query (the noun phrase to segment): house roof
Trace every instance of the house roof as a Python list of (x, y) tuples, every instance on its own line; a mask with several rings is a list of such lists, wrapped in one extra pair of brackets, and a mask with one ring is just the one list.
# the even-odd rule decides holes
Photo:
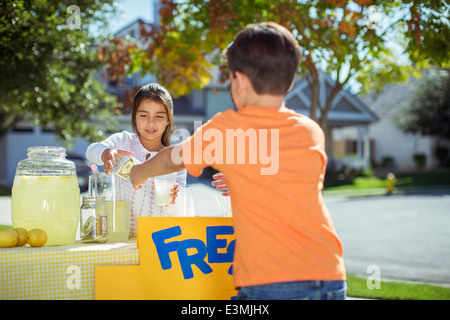
[[(360, 99), (348, 91), (343, 89), (338, 93), (333, 102), (332, 108), (328, 115), (327, 127), (340, 127), (354, 125), (373, 123), (379, 119), (377, 115), (369, 109), (367, 105)], [(294, 85), (293, 89), (287, 94), (285, 99), (287, 107), (293, 109), (302, 114), (310, 115), (309, 109), (311, 102), (310, 103), (311, 94), (307, 77), (297, 81)], [(329, 76), (320, 72), (319, 75), (320, 90), (319, 94), (320, 104), (323, 106), (329, 93), (335, 84), (335, 81)]]
[(137, 18), (126, 25), (122, 27), (114, 33), (117, 36), (124, 36), (124, 32), (125, 32), (128, 30), (139, 26), (140, 21), (144, 22), (147, 26), (153, 25), (151, 24), (153, 23), (146, 22), (145, 19), (141, 18)]
[(375, 94), (370, 93), (362, 96), (360, 98), (369, 108), (381, 118), (389, 118), (395, 116), (400, 108), (410, 105), (411, 100), (414, 96), (419, 80), (418, 78), (411, 76), (408, 83), (399, 83), (386, 85), (381, 93)]

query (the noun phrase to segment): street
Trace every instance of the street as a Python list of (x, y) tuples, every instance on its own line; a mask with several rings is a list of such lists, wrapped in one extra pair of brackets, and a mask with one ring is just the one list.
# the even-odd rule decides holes
[(423, 192), (419, 194), (402, 194), (386, 196), (358, 197), (324, 197), (329, 209), (339, 236), (343, 242), (345, 263), (348, 273), (369, 277), (373, 272), (372, 265), (379, 269), (382, 279), (406, 280), (431, 283), (450, 285), (450, 191)]

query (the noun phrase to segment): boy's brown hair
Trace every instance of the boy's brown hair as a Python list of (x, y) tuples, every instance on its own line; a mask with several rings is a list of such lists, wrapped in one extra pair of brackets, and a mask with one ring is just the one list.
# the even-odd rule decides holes
[(230, 72), (234, 77), (234, 72), (239, 71), (249, 77), (253, 87), (257, 94), (262, 94), (285, 95), (290, 88), (293, 82), (295, 74), (299, 66), (301, 55), (301, 50), (297, 41), (290, 31), (278, 24), (271, 22), (264, 22), (249, 25), (239, 32), (230, 46), (225, 53)]

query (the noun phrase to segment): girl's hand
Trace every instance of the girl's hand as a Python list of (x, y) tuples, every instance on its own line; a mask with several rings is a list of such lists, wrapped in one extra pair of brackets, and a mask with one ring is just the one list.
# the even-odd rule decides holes
[(172, 194), (171, 195), (171, 196), (173, 199), (171, 203), (172, 205), (175, 204), (176, 200), (176, 199), (178, 196), (178, 192), (179, 190), (177, 182), (176, 185), (175, 183), (173, 189), (171, 189)]
[[(178, 196), (179, 189), (178, 186), (179, 186), (178, 183), (175, 183), (173, 187), (173, 189), (171, 189), (171, 195), (170, 195), (173, 199), (171, 203), (171, 205), (175, 204), (176, 201), (175, 201)], [(155, 189), (155, 185), (153, 182), (152, 187), (154, 189)], [(135, 189), (137, 189), (136, 187)]]
[(222, 196), (229, 196), (230, 194), (230, 192), (226, 183), (226, 181), (224, 175), (221, 173), (217, 173), (212, 176), (212, 177), (215, 181), (212, 182), (211, 185), (217, 187), (215, 188), (219, 191), (224, 191), (226, 192), (222, 192)]
[(126, 155), (126, 156), (130, 156), (134, 155), (134, 153), (130, 151), (119, 149), (106, 149), (102, 154), (101, 158), (104, 166), (103, 170), (108, 176), (114, 169), (114, 163), (116, 158)]

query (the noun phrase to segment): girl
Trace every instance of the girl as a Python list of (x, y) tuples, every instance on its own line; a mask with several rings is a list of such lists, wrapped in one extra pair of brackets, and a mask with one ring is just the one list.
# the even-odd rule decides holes
[[(131, 155), (142, 162), (154, 156), (161, 150), (170, 145), (170, 135), (174, 128), (173, 109), (173, 101), (166, 89), (157, 83), (151, 83), (141, 87), (134, 97), (131, 122), (134, 133), (125, 131), (113, 134), (104, 141), (91, 144), (86, 151), (86, 157), (89, 161), (98, 165), (103, 165), (105, 173), (109, 174), (122, 165)], [(130, 218), (130, 237), (136, 237), (137, 216), (158, 216), (171, 215), (171, 207), (161, 207), (157, 205), (155, 200), (154, 179), (150, 177), (140, 190), (133, 189), (129, 179), (125, 180), (116, 176), (116, 190), (125, 190), (131, 207)], [(172, 195), (175, 199), (179, 186), (186, 187), (186, 170), (182, 170), (177, 173), (177, 178)]]

